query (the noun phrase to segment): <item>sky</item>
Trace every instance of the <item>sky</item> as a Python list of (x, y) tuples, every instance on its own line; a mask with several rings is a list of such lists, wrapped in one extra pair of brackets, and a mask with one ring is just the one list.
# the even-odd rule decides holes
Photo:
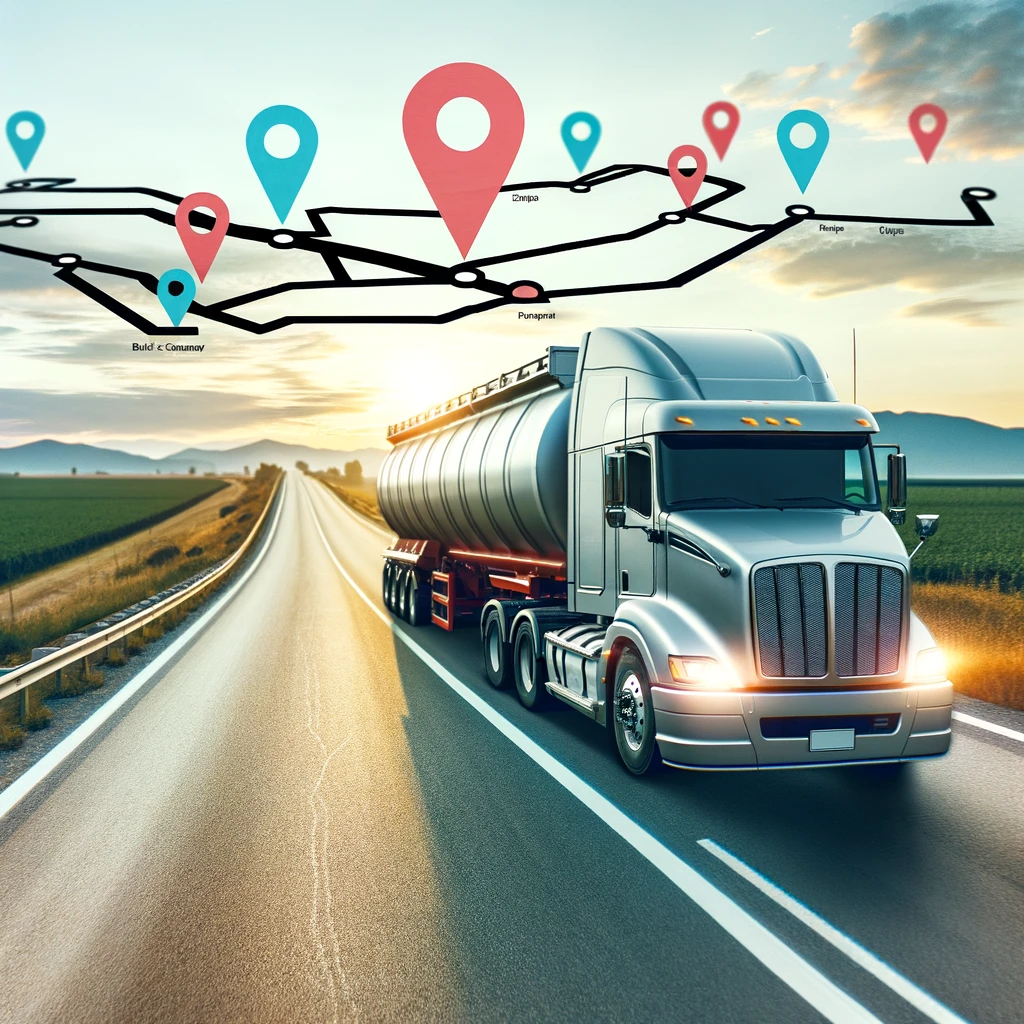
[[(189, 316), (204, 351), (170, 356), (131, 348), (148, 338), (52, 276), (54, 268), (0, 253), (0, 447), (47, 437), (112, 444), (156, 455), (194, 442), (224, 446), (264, 437), (343, 450), (383, 445), (386, 426), (604, 324), (774, 328), (799, 336), (817, 351), (843, 399), (853, 398), (851, 331), (858, 336), (858, 400), (875, 410), (936, 412), (1022, 427), (1024, 283), (1024, 4), (956, 2), (879, 7), (865, 3), (723, 2), (707, 5), (609, 2), (428, 5), (397, 0), (388, 6), (297, 0), (290, 4), (178, 2), (173, 8), (104, 0), (4, 5), (0, 116), (27, 109), (43, 115), (47, 131), (29, 174), (73, 177), (84, 186), (146, 186), (178, 194), (211, 191), (227, 201), (233, 221), (275, 228), (279, 224), (245, 154), (244, 135), (252, 116), (272, 103), (297, 105), (318, 125), (319, 151), (285, 226), (308, 227), (303, 210), (321, 206), (431, 207), (402, 135), (402, 109), (410, 89), (427, 71), (456, 60), (493, 67), (516, 88), (525, 109), (525, 133), (508, 182), (572, 178), (577, 173), (559, 136), (560, 121), (573, 110), (598, 116), (603, 132), (587, 171), (616, 162), (664, 164), (670, 149), (687, 142), (709, 153), (709, 170), (747, 187), (714, 212), (747, 223), (775, 222), (795, 202), (837, 214), (961, 218), (964, 187), (991, 187), (993, 228), (907, 228), (903, 236), (881, 236), (876, 226), (849, 225), (840, 236), (803, 225), (681, 289), (557, 301), (554, 321), (522, 322), (513, 305), (440, 326), (373, 325), (292, 327), (261, 337)], [(479, 257), (635, 227), (680, 204), (667, 178), (645, 174), (580, 195), (542, 190), (530, 205), (499, 195), (469, 255)], [(653, 279), (677, 272), (739, 240), (734, 231), (691, 224), (641, 241), (513, 265), (506, 273), (556, 287)], [(140, 218), (44, 218), (31, 230), (0, 226), (0, 240), (160, 273), (189, 265), (174, 230)], [(228, 239), (199, 293), (203, 302), (326, 272), (313, 257)], [(294, 292), (248, 310), (260, 318), (291, 312), (432, 312), (450, 306), (455, 289), (391, 288), (344, 296)], [(451, 265), (462, 259), (441, 221), (335, 217), (331, 231), (346, 241)], [(777, 149), (775, 129), (786, 111), (800, 108), (822, 113), (831, 128), (828, 149), (803, 196)], [(925, 165), (906, 127), (907, 113), (923, 101), (942, 105), (950, 124), (933, 160)], [(739, 106), (742, 123), (723, 162), (714, 155), (701, 127), (701, 111), (721, 98)], [(466, 99), (443, 111), (438, 130), (452, 145), (471, 146), (488, 128), (479, 108)], [(159, 323), (165, 315), (143, 290), (114, 281), (114, 293)], [(0, 138), (0, 181), (26, 176)], [(2, 210), (26, 200), (0, 194)]]

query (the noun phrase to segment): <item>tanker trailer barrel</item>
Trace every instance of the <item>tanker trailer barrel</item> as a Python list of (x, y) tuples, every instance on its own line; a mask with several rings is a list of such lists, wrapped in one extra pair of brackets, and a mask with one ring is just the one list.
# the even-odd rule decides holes
[(563, 358), (560, 375), (546, 369), (517, 380), (514, 373), (502, 376), (508, 383), (464, 409), (460, 417), (437, 426), (422, 421), (392, 437), (394, 447), (382, 467), (378, 478), (378, 500), (383, 516), (400, 538), (434, 541), (450, 550), (559, 561), (564, 564), (567, 532), (567, 458), (569, 417), (572, 398), (571, 373), (575, 365), (576, 349), (561, 349), (571, 360)]

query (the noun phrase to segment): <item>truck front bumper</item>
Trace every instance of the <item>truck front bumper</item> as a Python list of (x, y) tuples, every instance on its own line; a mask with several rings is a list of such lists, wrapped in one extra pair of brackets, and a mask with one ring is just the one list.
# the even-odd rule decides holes
[[(664, 761), (675, 767), (716, 770), (800, 767), (919, 759), (945, 755), (951, 740), (952, 683), (946, 681), (924, 684), (909, 684), (889, 689), (792, 692), (711, 692), (656, 685), (652, 687), (659, 748)], [(824, 744), (830, 749), (811, 749)]]

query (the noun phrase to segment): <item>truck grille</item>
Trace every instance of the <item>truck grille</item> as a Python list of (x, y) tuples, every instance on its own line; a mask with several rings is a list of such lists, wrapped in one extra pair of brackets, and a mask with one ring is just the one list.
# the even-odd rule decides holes
[(896, 568), (860, 563), (839, 563), (835, 570), (835, 657), (836, 671), (839, 676), (859, 676), (888, 674), (898, 670), (901, 635), (903, 596), (903, 573)]
[[(824, 567), (818, 563), (792, 563), (758, 568), (753, 577), (756, 637), (761, 673), (764, 677), (799, 678), (820, 678), (828, 673), (828, 618)], [(835, 672), (840, 677), (874, 676), (893, 673), (898, 670), (901, 641), (903, 597), (903, 574), (899, 569), (866, 563), (840, 563), (835, 567), (833, 620), (834, 624)]]
[(774, 565), (757, 569), (754, 574), (754, 589), (756, 632), (762, 675), (775, 677), (821, 677), (827, 673), (827, 649), (826, 604), (823, 566), (813, 563)]

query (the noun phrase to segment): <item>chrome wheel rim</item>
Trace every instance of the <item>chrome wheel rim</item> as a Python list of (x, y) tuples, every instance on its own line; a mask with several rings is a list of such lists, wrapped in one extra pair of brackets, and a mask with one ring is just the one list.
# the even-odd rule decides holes
[(623, 681), (619, 689), (616, 712), (616, 719), (619, 723), (624, 740), (631, 751), (637, 752), (643, 744), (646, 710), (642, 687), (636, 673), (630, 672)]
[(500, 643), (499, 632), (496, 621), (492, 620), (488, 633), (487, 642), (487, 653), (492, 674), (497, 675), (501, 669), (500, 658)]
[(532, 646), (528, 639), (524, 638), (519, 645), (519, 670), (520, 679), (524, 691), (528, 694), (532, 692), (534, 688)]

